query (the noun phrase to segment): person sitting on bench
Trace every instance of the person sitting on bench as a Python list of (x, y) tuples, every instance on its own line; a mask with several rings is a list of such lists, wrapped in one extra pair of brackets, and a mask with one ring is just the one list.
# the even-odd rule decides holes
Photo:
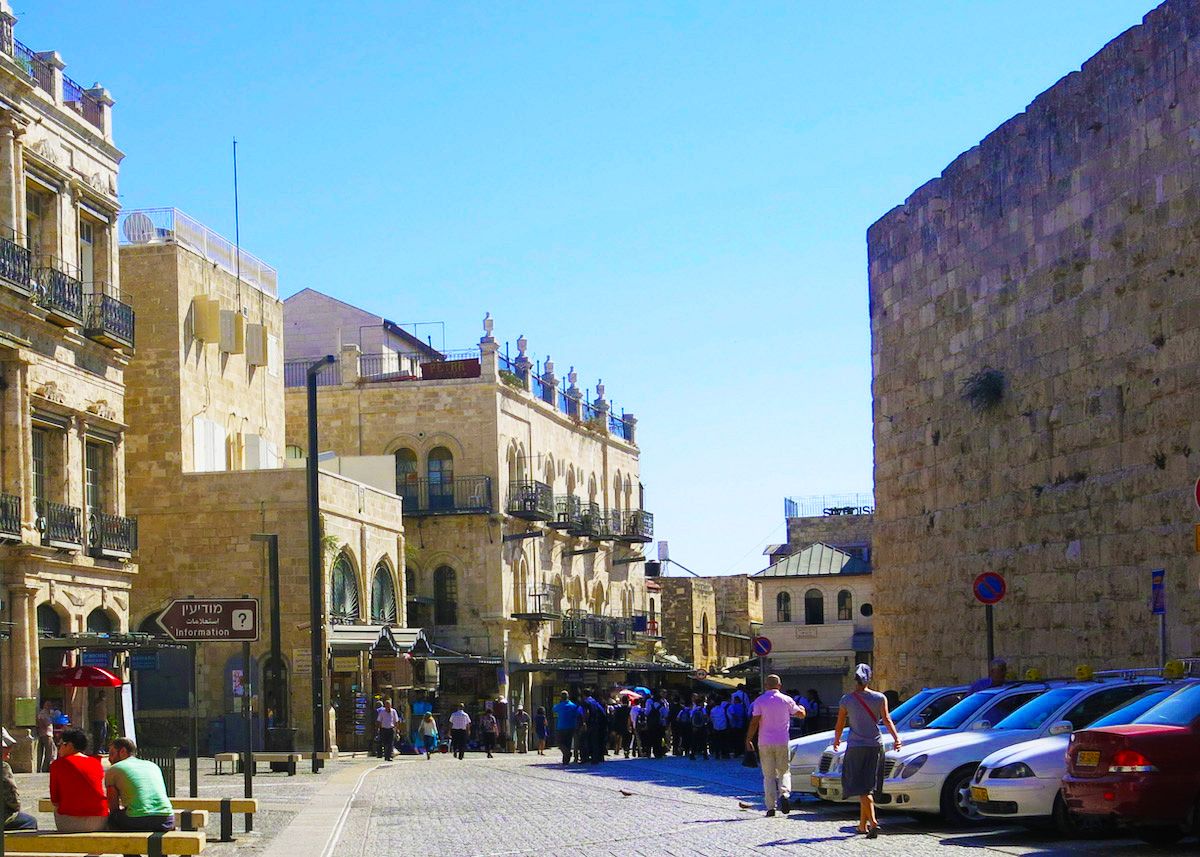
[(168, 796), (162, 771), (155, 763), (138, 758), (136, 744), (129, 738), (119, 737), (110, 742), (109, 754), (110, 766), (104, 777), (110, 810), (109, 827), (115, 830), (141, 832), (156, 832), (173, 830), (175, 826), (172, 806)]
[(102, 831), (107, 827), (109, 807), (104, 788), (104, 775), (102, 763), (98, 757), (87, 755), (88, 739), (83, 730), (67, 729), (62, 734), (57, 758), (50, 764), (50, 797), (53, 807), (57, 831), (65, 833), (88, 833)]
[(0, 764), (0, 796), (3, 802), (5, 818), (3, 830), (37, 830), (37, 822), (34, 817), (21, 811), (20, 796), (15, 781), (14, 775), (9, 763), (10, 749), (16, 742), (6, 728), (0, 727), (0, 744), (3, 760)]

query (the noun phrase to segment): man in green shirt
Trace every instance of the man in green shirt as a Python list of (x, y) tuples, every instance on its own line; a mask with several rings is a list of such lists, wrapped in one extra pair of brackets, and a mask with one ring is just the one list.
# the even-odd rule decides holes
[(174, 816), (161, 770), (152, 762), (136, 758), (137, 748), (134, 741), (120, 736), (111, 742), (109, 752), (110, 765), (104, 780), (107, 791), (110, 812), (109, 825), (113, 830), (144, 832), (170, 831), (174, 829)]

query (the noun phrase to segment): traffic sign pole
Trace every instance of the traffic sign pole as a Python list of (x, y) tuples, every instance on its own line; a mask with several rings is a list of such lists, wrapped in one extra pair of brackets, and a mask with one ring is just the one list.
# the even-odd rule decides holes
[(188, 647), (191, 672), (190, 689), (190, 729), (189, 752), (189, 797), (194, 798), (198, 797), (198, 742), (199, 738), (198, 711), (198, 679), (197, 656), (197, 643), (189, 643)]
[[(244, 797), (253, 798), (252, 778), (256, 768), (253, 758), (253, 737), (251, 705), (251, 691), (252, 693), (250, 644), (247, 640), (242, 645), (243, 678), (242, 683), (242, 710), (245, 732), (245, 752), (243, 765), (244, 781)], [(253, 828), (253, 815), (248, 812), (245, 816), (245, 832), (251, 832)]]
[(987, 656), (989, 670), (991, 663), (995, 658), (994, 635), (994, 608), (992, 604), (986, 604), (985, 609)]

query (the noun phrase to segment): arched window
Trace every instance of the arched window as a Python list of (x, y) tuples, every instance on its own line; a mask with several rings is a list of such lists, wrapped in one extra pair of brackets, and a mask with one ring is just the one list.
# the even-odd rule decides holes
[(652, 596), (649, 600), (649, 619), (652, 623), (656, 621), (656, 605), (655, 600)]
[(709, 624), (708, 615), (704, 614), (702, 618), (701, 645), (701, 655), (707, 657), (709, 653)]
[(816, 589), (809, 589), (805, 595), (805, 625), (820, 625), (824, 624), (824, 605), (822, 593)]
[(62, 635), (62, 623), (58, 612), (48, 603), (43, 603), (36, 608), (36, 620), (39, 637), (57, 637)]
[(395, 625), (397, 621), (397, 599), (392, 574), (386, 563), (380, 562), (376, 567), (372, 584), (371, 603), (371, 620), (373, 624)]
[(423, 606), (419, 601), (414, 568), (408, 564), (405, 571), (406, 620), (407, 627), (416, 628), (422, 627), (424, 623), (422, 614)]
[(429, 490), (429, 505), (432, 510), (448, 510), (454, 508), (453, 483), (454, 479), (453, 456), (449, 449), (439, 446), (430, 451), (427, 462), (427, 467)]
[(457, 608), (458, 594), (456, 573), (451, 567), (441, 566), (434, 573), (434, 625), (457, 625)]
[(852, 593), (848, 590), (840, 590), (837, 597), (838, 621), (848, 621), (852, 619)]
[(591, 609), (592, 613), (596, 615), (604, 615), (605, 595), (603, 585), (597, 582), (593, 589)]
[(405, 499), (405, 505), (415, 505), (419, 480), (417, 457), (413, 450), (406, 448), (400, 448), (395, 451), (394, 455), (395, 461), (396, 493)]
[(100, 608), (98, 608), (90, 612), (86, 620), (86, 628), (88, 633), (101, 634), (111, 634), (113, 631), (113, 624), (111, 618), (107, 612)]
[(528, 566), (526, 560), (522, 555), (517, 562), (513, 574), (513, 613), (528, 613)]
[(359, 617), (359, 599), (358, 588), (353, 567), (346, 555), (342, 553), (338, 557), (332, 568), (330, 582), (330, 611), (331, 621), (335, 624), (355, 624)]
[(791, 616), (791, 600), (790, 593), (785, 591), (777, 594), (776, 603), (777, 616), (776, 621), (782, 623), (792, 621)]

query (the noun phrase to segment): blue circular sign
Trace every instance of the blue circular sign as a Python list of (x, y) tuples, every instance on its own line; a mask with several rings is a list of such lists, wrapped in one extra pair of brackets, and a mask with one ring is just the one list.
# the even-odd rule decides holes
[(769, 655), (772, 650), (772, 644), (770, 640), (763, 636), (756, 636), (752, 642), (752, 648), (754, 655), (761, 657)]
[(976, 599), (986, 605), (996, 604), (1005, 597), (1007, 587), (1004, 577), (998, 573), (992, 572), (986, 572), (979, 575), (974, 581), (973, 589)]

